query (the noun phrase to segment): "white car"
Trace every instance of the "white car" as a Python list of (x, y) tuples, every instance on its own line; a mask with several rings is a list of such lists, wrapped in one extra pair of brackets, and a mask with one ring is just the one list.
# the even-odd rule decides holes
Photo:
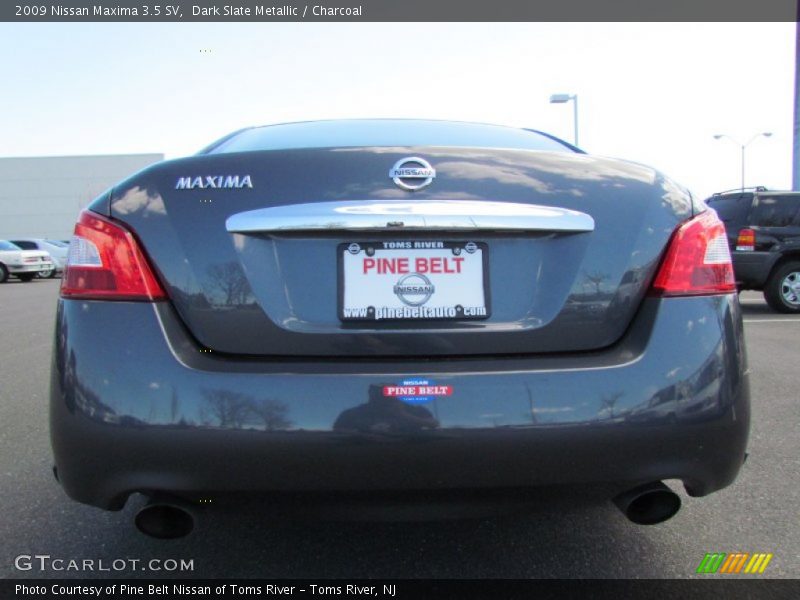
[(28, 282), (37, 277), (39, 273), (52, 271), (56, 268), (51, 257), (46, 251), (36, 250), (24, 250), (7, 240), (0, 240), (0, 283), (6, 282), (9, 276), (15, 276), (24, 282)]
[(55, 240), (39, 238), (15, 238), (8, 241), (24, 250), (39, 250), (47, 252), (51, 257), (54, 264), (54, 268), (48, 271), (40, 271), (38, 275), (41, 278), (50, 278), (55, 277), (57, 273), (63, 272), (67, 257), (69, 244), (59, 240)]

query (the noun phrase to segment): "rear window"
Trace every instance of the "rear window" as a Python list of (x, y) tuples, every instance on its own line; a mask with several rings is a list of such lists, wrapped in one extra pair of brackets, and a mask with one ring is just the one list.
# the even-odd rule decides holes
[(441, 121), (389, 120), (354, 120), (350, 121), (319, 121), (266, 126), (245, 130), (215, 145), (210, 146), (205, 152), (210, 154), (266, 150), (337, 147), (403, 146), (440, 146), (501, 148), (572, 152), (571, 148), (544, 134), (524, 129), (482, 124)]
[(791, 225), (794, 221), (800, 207), (800, 195), (759, 195), (754, 210), (752, 224), (763, 227), (781, 227)]
[(748, 211), (752, 203), (753, 193), (744, 193), (721, 196), (714, 196), (705, 202), (716, 211), (722, 221), (726, 223), (741, 223), (746, 219)]
[(14, 244), (4, 240), (0, 240), (0, 250), (20, 250), (20, 248)]
[(35, 250), (39, 248), (35, 242), (25, 241), (20, 241), (14, 240), (12, 243), (22, 249), (29, 250)]

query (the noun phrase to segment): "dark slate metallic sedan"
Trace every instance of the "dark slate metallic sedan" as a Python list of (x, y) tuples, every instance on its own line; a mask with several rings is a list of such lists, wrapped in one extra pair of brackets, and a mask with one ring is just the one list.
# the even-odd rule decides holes
[(162, 162), (137, 173), (94, 201), (78, 220), (59, 299), (52, 380), (51, 426), (57, 478), (75, 501), (118, 510), (135, 491), (153, 498), (136, 519), (141, 530), (164, 538), (189, 532), (195, 505), (240, 491), (265, 497), (315, 495), (327, 502), (343, 496), (429, 499), (443, 492), (463, 496), (482, 491), (604, 486), (629, 519), (644, 524), (660, 522), (676, 513), (681, 501), (661, 480), (680, 480), (691, 496), (703, 496), (731, 484), (744, 461), (749, 424), (749, 393), (741, 318), (724, 227), (715, 213), (657, 170), (622, 160), (594, 157), (541, 132), (478, 124), (405, 120), (303, 122), (239, 130), (189, 158)]

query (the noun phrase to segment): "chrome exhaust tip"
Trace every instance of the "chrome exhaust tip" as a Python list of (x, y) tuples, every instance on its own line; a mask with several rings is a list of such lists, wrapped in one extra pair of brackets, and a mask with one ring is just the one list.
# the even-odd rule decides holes
[(145, 535), (158, 539), (176, 539), (187, 535), (194, 529), (194, 517), (182, 502), (163, 498), (153, 498), (142, 508), (137, 512), (134, 522), (137, 529)]
[(663, 482), (658, 481), (642, 485), (622, 493), (612, 500), (628, 519), (634, 523), (642, 525), (651, 525), (663, 522), (674, 516), (679, 510), (681, 506), (680, 497), (667, 487)]

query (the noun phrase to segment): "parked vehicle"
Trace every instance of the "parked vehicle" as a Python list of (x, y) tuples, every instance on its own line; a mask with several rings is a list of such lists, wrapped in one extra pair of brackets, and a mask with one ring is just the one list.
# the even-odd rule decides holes
[(762, 187), (749, 190), (735, 190), (716, 194), (706, 201), (718, 214), (726, 226), (736, 280), (738, 288), (762, 291), (767, 302), (774, 310), (785, 313), (800, 313), (800, 192), (787, 192), (769, 191)]
[(479, 124), (407, 120), (360, 120), (297, 123), (245, 129), (213, 144), (195, 156), (156, 164), (122, 181), (79, 215), (58, 302), (51, 394), (51, 431), (57, 477), (70, 498), (105, 509), (120, 509), (134, 491), (153, 498), (135, 520), (144, 533), (168, 538), (189, 532), (199, 502), (237, 492), (269, 494), (269, 499), (322, 492), (326, 503), (356, 494), (394, 506), (451, 491), (466, 501), (473, 493), (565, 485), (602, 488), (632, 521), (649, 525), (669, 518), (680, 508), (680, 497), (661, 480), (679, 479), (691, 496), (704, 496), (732, 484), (744, 460), (749, 426), (749, 388), (740, 309), (723, 225), (715, 213), (662, 173), (635, 163), (593, 156), (540, 132)]
[(40, 272), (54, 269), (54, 264), (50, 255), (46, 252), (35, 250), (25, 250), (6, 240), (0, 240), (0, 283), (6, 282), (11, 275), (24, 282), (28, 282), (34, 279)]
[(52, 278), (63, 271), (67, 256), (68, 249), (68, 245), (59, 240), (54, 240), (38, 238), (14, 238), (11, 242), (17, 246), (25, 250), (39, 250), (47, 252), (51, 256), (55, 268), (37, 273), (39, 278)]

